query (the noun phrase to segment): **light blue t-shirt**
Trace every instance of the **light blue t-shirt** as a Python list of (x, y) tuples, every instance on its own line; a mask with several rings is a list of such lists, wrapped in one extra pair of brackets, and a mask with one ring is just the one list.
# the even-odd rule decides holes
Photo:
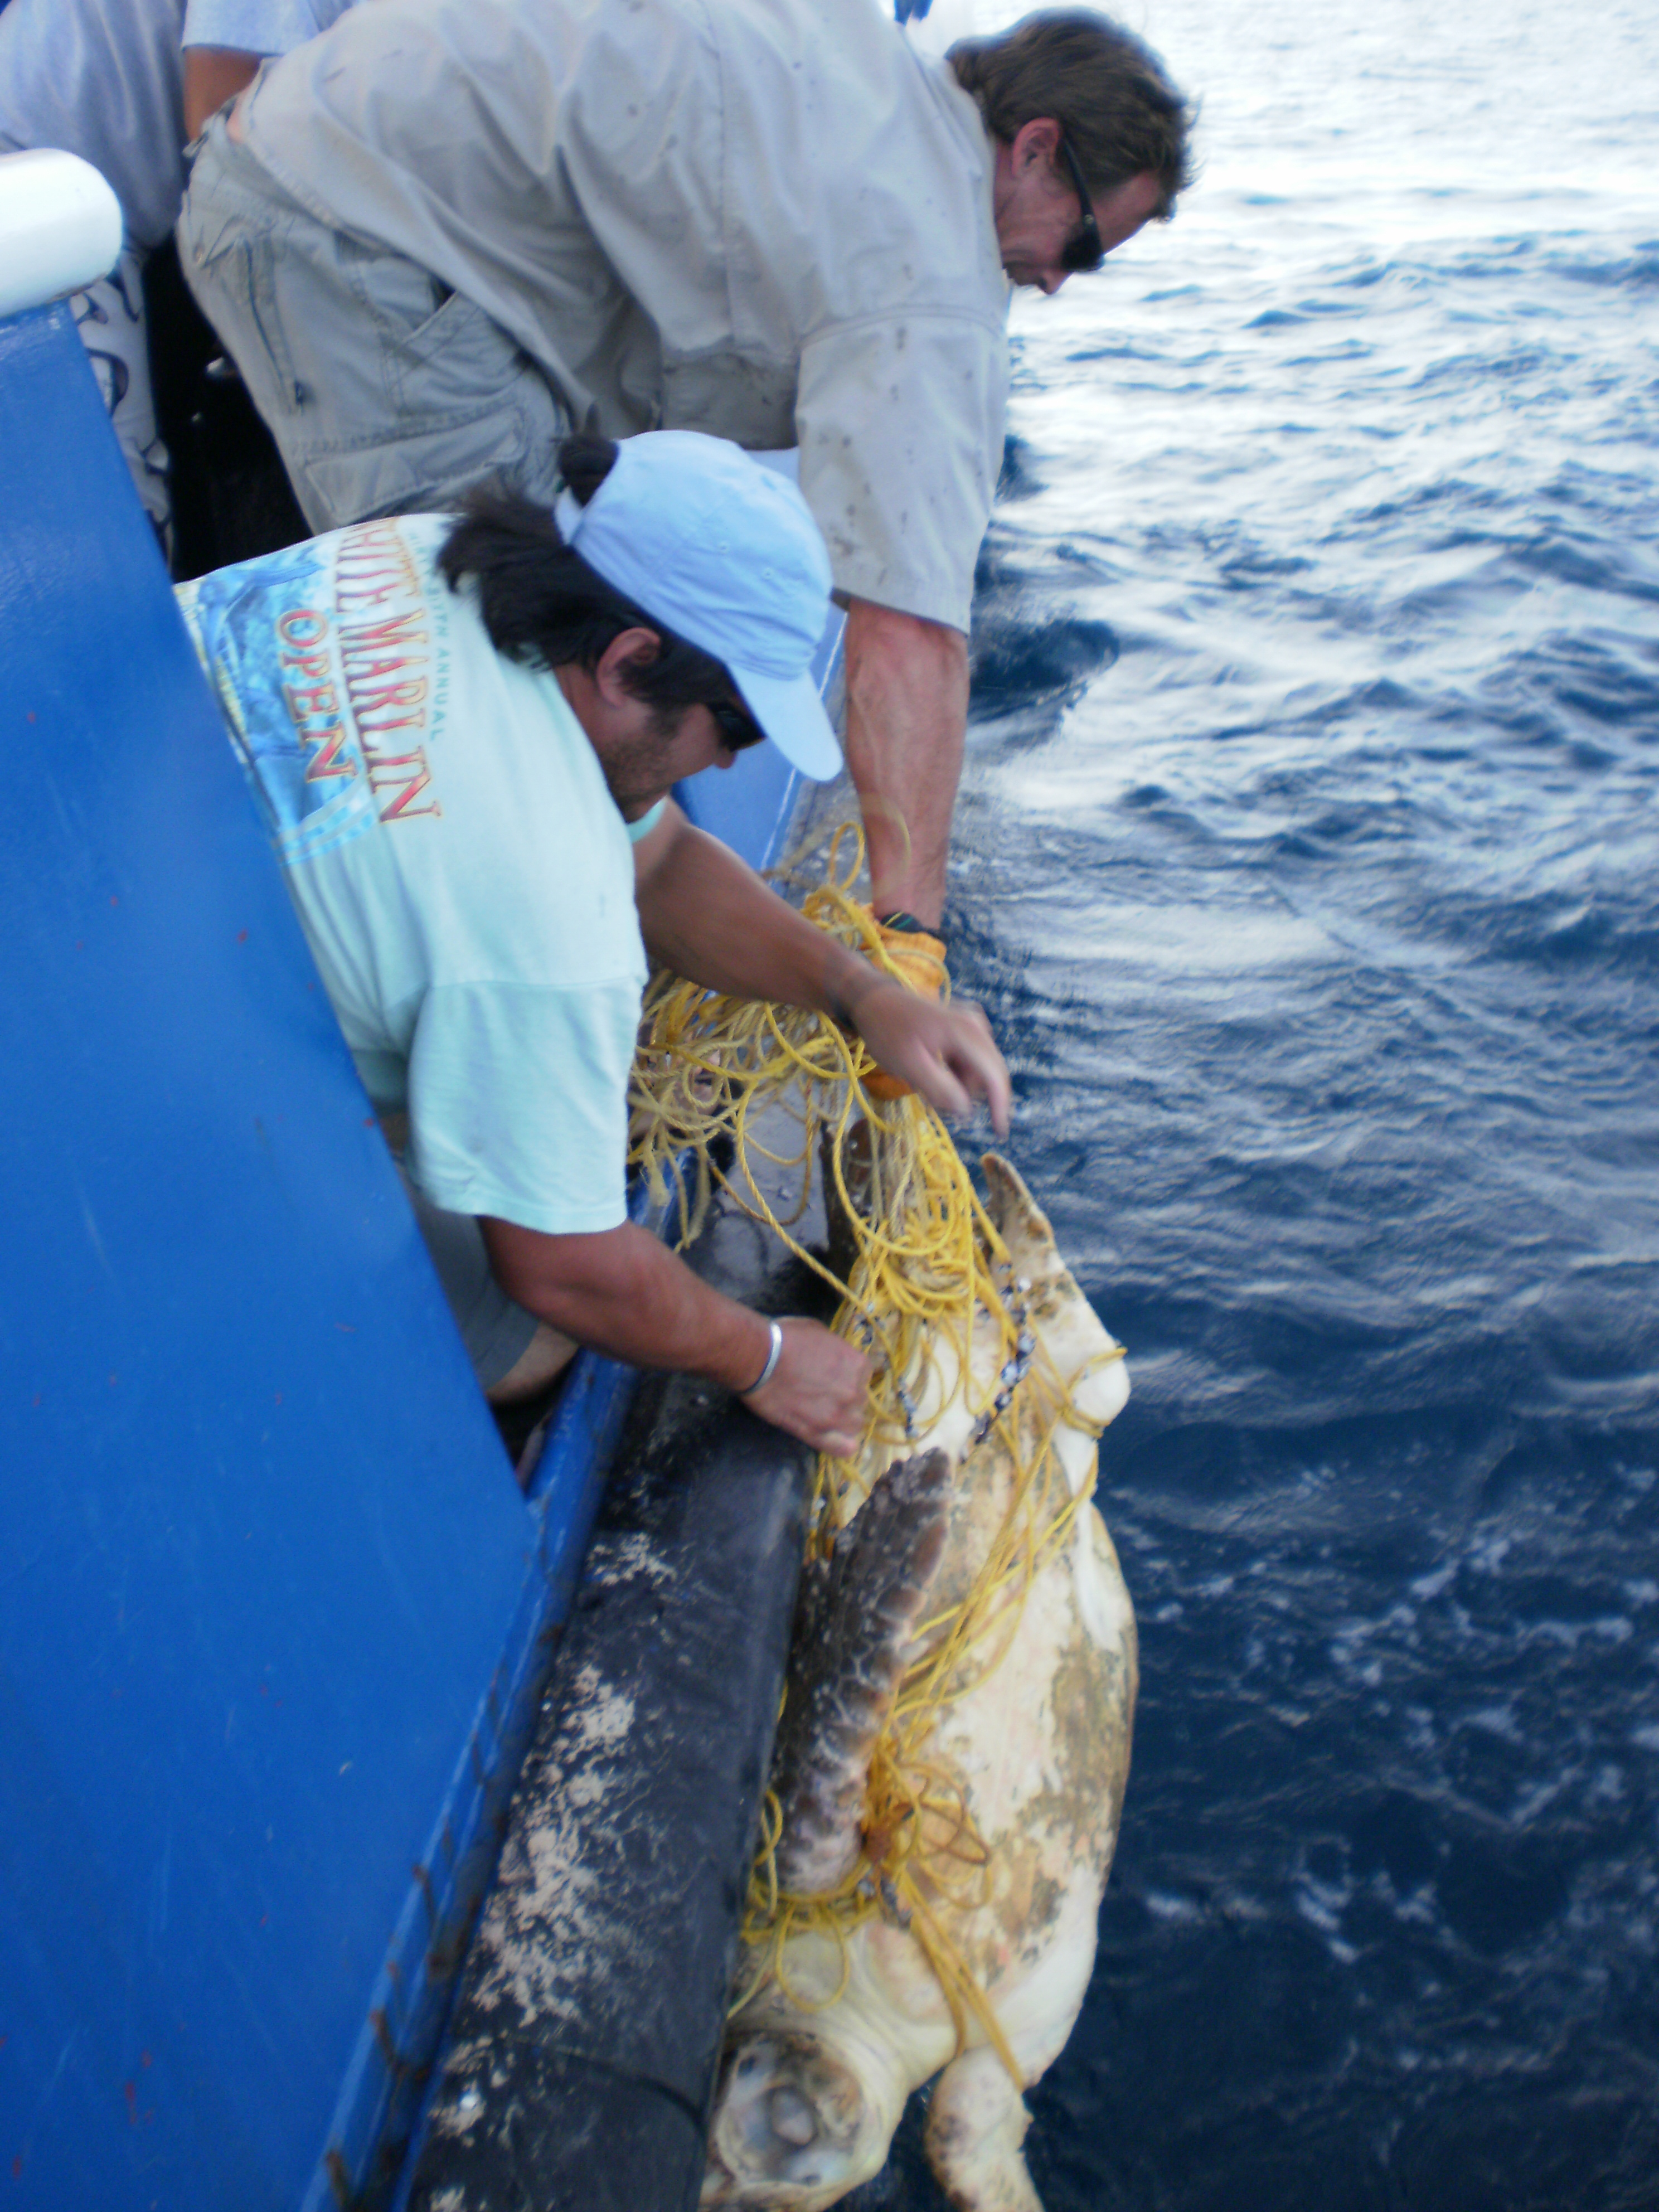
[(324, 982), (375, 1108), (410, 1115), (409, 1172), (436, 1206), (556, 1234), (605, 1231), (624, 1219), (628, 1084), (647, 969), (635, 903), (632, 843), (592, 748), (552, 675), (505, 659), (492, 647), (467, 590), (452, 593), (434, 565), (450, 520), (429, 515), (368, 522), (179, 586), (177, 596), (261, 807)]

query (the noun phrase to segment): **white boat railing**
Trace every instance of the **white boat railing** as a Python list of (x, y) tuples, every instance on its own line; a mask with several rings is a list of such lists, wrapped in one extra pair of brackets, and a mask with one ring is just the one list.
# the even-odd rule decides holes
[(91, 164), (66, 151), (40, 149), (0, 155), (0, 316), (9, 315), (61, 299), (110, 273), (121, 252), (124, 228), (119, 204), (110, 185)]

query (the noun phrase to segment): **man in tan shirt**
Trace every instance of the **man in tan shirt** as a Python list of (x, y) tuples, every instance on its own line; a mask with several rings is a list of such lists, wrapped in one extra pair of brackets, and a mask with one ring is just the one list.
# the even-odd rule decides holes
[(864, 0), (380, 0), (266, 70), (235, 107), (210, 125), (179, 226), (182, 263), (271, 428), (313, 528), (445, 502), (489, 474), (550, 500), (559, 437), (585, 420), (613, 436), (654, 427), (701, 428), (753, 448), (799, 446), (800, 485), (828, 543), (835, 585), (847, 604), (848, 759), (865, 809), (876, 908), (937, 926), (965, 723), (972, 576), (1001, 460), (1009, 280), (1052, 290), (1170, 207), (1187, 175), (1186, 106), (1140, 43), (1086, 10), (1043, 16), (929, 64)]

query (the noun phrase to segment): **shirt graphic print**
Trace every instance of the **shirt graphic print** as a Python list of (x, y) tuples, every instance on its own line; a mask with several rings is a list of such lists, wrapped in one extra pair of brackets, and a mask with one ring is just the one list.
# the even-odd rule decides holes
[(416, 542), (438, 526), (437, 518), (366, 522), (180, 586), (177, 595), (262, 803), (273, 842), (286, 866), (314, 859), (382, 824), (443, 812), (428, 744), (447, 703), (451, 596)]

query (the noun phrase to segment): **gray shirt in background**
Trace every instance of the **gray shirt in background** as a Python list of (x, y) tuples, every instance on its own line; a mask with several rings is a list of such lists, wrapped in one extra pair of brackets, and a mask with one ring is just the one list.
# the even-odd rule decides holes
[(653, 427), (695, 427), (757, 449), (799, 444), (801, 486), (825, 534), (839, 589), (966, 631), (975, 562), (1000, 467), (1006, 387), (1007, 295), (992, 213), (993, 145), (974, 104), (945, 66), (923, 60), (866, 0), (373, 0), (320, 40), (268, 68), (240, 111), (246, 149), (320, 220), (404, 255), (479, 306), (532, 356), (578, 422), (593, 407), (611, 436)]
[(177, 221), (184, 187), (183, 46), (209, 46), (268, 55), (286, 52), (334, 22), (353, 0), (11, 0), (0, 15), (0, 153), (52, 148), (76, 153), (106, 176), (122, 206), (127, 245), (143, 254), (159, 244)]

